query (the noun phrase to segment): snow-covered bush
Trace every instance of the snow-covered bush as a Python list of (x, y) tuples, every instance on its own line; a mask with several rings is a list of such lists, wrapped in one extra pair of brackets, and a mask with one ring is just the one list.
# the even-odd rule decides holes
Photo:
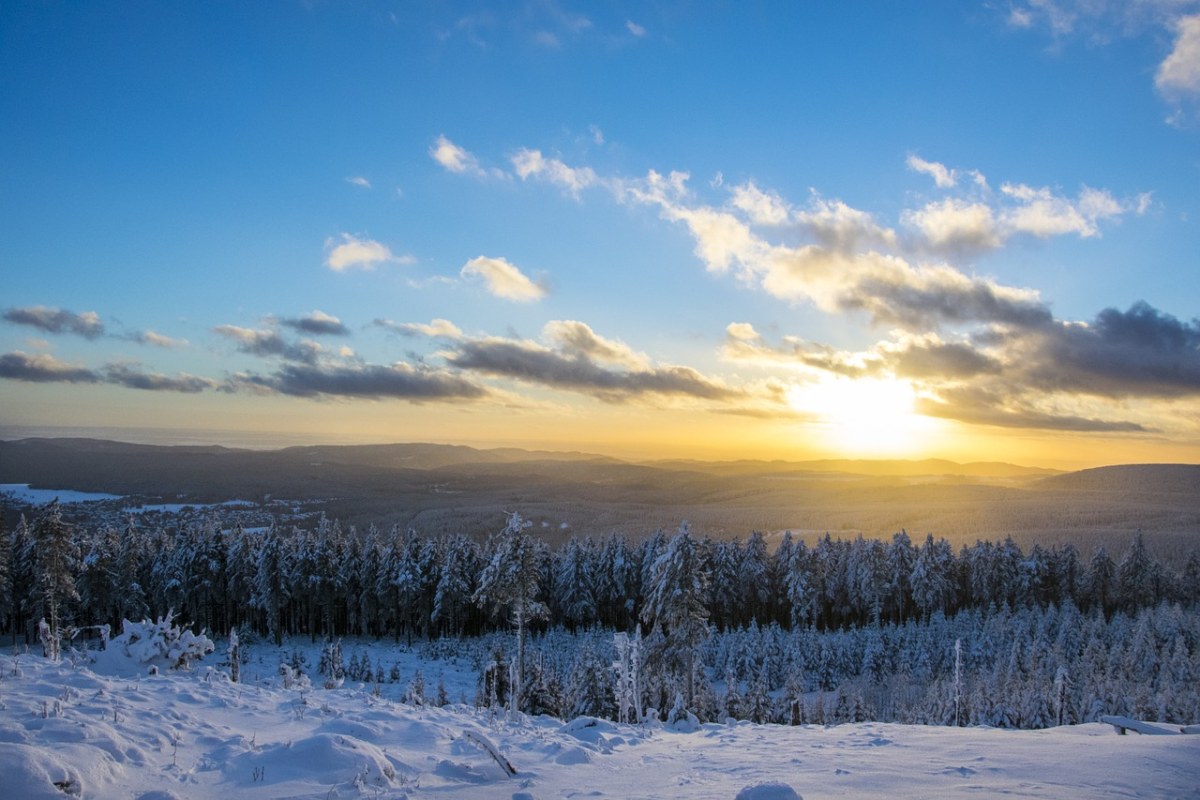
[(174, 623), (174, 611), (170, 610), (165, 616), (160, 616), (156, 621), (144, 620), (139, 623), (123, 620), (122, 633), (111, 641), (116, 650), (136, 662), (154, 667), (166, 667), (172, 669), (188, 669), (192, 663), (215, 650), (215, 644), (204, 634), (197, 634)]

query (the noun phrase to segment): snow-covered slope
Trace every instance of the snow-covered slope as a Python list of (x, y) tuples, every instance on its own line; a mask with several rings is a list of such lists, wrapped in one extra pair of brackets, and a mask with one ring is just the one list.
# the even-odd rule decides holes
[[(22, 655), (0, 658), (0, 795), (6, 798), (125, 798), (147, 800), (223, 798), (677, 798), (733, 798), (748, 787), (759, 787), (745, 796), (775, 797), (787, 794), (764, 784), (783, 783), (805, 798), (886, 796), (896, 798), (1014, 796), (1056, 798), (1138, 797), (1177, 798), (1200, 796), (1200, 736), (1120, 737), (1108, 725), (1090, 724), (1034, 732), (863, 724), (823, 728), (709, 724), (692, 733), (582, 719), (566, 724), (550, 718), (495, 718), (469, 707), (415, 707), (383, 699), (362, 688), (287, 690), (262, 683), (233, 684), (221, 671), (209, 669), (136, 678), (103, 676), (86, 667)], [(507, 775), (501, 760), (511, 761), (517, 775)]]

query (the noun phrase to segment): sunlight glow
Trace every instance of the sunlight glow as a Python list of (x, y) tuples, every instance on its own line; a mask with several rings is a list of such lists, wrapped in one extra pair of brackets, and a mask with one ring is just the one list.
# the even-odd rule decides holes
[(829, 448), (849, 454), (870, 456), (920, 453), (932, 445), (939, 432), (939, 421), (914, 413), (916, 395), (910, 382), (894, 379), (866, 379), (854, 380), (841, 378), (792, 387), (789, 391), (789, 402), (796, 411), (815, 416), (814, 423)]

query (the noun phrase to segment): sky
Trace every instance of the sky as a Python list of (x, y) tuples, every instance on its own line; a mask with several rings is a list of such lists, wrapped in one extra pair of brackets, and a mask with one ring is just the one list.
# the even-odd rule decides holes
[(944, 458), (1075, 468), (1113, 462), (1200, 462), (1200, 0), (1024, 0), (977, 2), (396, 2), (3, 3), (0, 18), (0, 436), (92, 434), (127, 440), (251, 445), (417, 441), (586, 451), (630, 458)]

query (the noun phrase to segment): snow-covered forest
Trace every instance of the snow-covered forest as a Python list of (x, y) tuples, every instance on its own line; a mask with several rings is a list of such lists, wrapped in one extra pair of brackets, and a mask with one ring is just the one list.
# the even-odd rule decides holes
[[(476, 704), (510, 703), (525, 712), (630, 719), (649, 707), (693, 715), (701, 722), (731, 718), (786, 723), (876, 721), (1034, 728), (1095, 720), (1101, 713), (1190, 722), (1200, 719), (1200, 557), (1193, 553), (1178, 572), (1152, 558), (1140, 533), (1116, 562), (1101, 547), (1085, 559), (1070, 545), (1024, 550), (1009, 540), (954, 549), (931, 536), (916, 544), (902, 531), (889, 540), (821, 538), (811, 547), (787, 534), (773, 552), (758, 532), (741, 541), (716, 541), (692, 535), (685, 522), (673, 535), (660, 531), (635, 544), (623, 537), (574, 538), (553, 552), (515, 514), (483, 545), (465, 536), (425, 538), (415, 531), (355, 531), (325, 517), (308, 529), (223, 530), (216, 522), (174, 529), (98, 528), (69, 524), (54, 502), (0, 536), (0, 623), (15, 643), (48, 642), (49, 652), (80, 629), (176, 612), (179, 618), (222, 638), (233, 629), (286, 651), (289, 639), (401, 643), (437, 654), (468, 655), (479, 670)], [(329, 646), (316, 669), (332, 678), (384, 683), (401, 680), (380, 658)]]

